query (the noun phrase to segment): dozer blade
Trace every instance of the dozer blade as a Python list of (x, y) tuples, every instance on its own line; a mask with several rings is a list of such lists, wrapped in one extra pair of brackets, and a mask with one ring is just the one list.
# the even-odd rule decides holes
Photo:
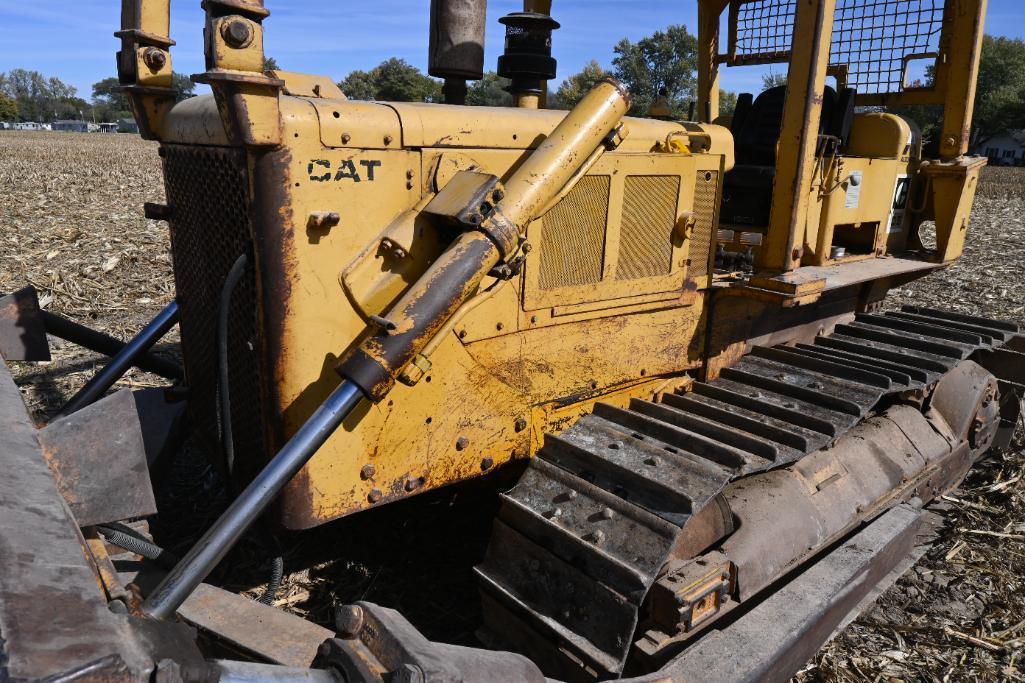
[[(732, 532), (733, 519), (722, 493), (732, 482), (794, 465), (812, 453), (831, 448), (854, 427), (864, 422), (888, 395), (921, 395), (966, 359), (996, 353), (1019, 332), (1014, 324), (908, 306), (901, 315), (865, 315), (808, 345), (757, 348), (709, 383), (696, 382), (690, 394), (665, 396), (659, 403), (634, 399), (627, 410), (603, 404), (561, 434), (550, 436), (515, 488), (505, 494), (488, 553), (478, 569), (486, 621), (481, 635), (495, 645), (527, 653), (549, 676), (590, 679), (616, 678), (623, 673), (652, 589), (673, 562), (690, 559)], [(879, 424), (891, 440), (904, 438), (890, 415)], [(735, 587), (725, 574), (718, 589), (722, 602)], [(929, 442), (934, 450), (951, 453), (947, 441)], [(912, 428), (926, 423), (917, 409), (906, 409), (914, 414)], [(873, 427), (856, 438), (871, 441)], [(821, 476), (821, 486), (829, 482), (829, 472)]]

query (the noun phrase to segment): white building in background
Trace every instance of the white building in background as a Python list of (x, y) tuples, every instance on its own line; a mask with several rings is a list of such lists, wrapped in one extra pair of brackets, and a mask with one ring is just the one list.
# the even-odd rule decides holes
[(990, 165), (1015, 166), (1025, 165), (1025, 130), (1015, 130), (980, 141), (975, 148), (975, 153), (988, 157)]
[(17, 122), (13, 124), (13, 130), (39, 131), (43, 129), (41, 124), (36, 122)]
[(54, 131), (73, 132), (89, 132), (89, 125), (86, 121), (74, 120), (64, 120), (54, 122), (52, 128)]

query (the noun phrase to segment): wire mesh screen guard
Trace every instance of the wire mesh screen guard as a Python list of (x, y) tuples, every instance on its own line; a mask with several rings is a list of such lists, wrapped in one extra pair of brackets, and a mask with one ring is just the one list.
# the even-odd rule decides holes
[[(943, 22), (944, 0), (837, 0), (830, 54), (830, 66), (845, 69), (846, 84), (864, 94), (897, 93), (909, 87), (928, 87), (931, 74), (928, 67), (936, 62)], [(789, 54), (793, 35), (796, 0), (750, 0), (733, 6), (735, 26), (730, 62), (734, 64), (785, 61)], [(914, 67), (919, 60), (922, 66)]]

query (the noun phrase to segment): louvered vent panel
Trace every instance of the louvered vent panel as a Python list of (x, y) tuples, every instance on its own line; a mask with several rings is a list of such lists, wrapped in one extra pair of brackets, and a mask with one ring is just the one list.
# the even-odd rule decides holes
[(618, 267), (616, 276), (618, 280), (629, 280), (669, 274), (672, 266), (673, 234), (680, 183), (679, 176), (661, 175), (653, 176), (629, 176), (625, 182), (625, 195), (620, 238)]
[(561, 287), (599, 283), (602, 279), (607, 218), (609, 202), (610, 176), (584, 176), (566, 197), (553, 207), (543, 218), (543, 229), (540, 253), (539, 287), (544, 291)]
[(711, 248), (713, 244), (713, 229), (715, 222), (716, 201), (719, 176), (719, 172), (699, 172), (696, 181), (694, 197), (694, 204), (695, 222), (689, 249), (689, 264), (688, 277), (702, 277), (708, 275)]

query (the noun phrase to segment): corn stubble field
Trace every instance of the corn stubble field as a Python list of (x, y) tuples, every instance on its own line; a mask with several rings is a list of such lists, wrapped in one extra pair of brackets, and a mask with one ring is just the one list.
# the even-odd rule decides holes
[[(125, 135), (0, 132), (0, 293), (34, 284), (46, 308), (120, 337), (129, 337), (174, 296), (166, 225), (143, 218), (142, 203), (164, 199), (156, 145)], [(1012, 449), (993, 455), (973, 470), (963, 487), (943, 501), (945, 525), (935, 546), (868, 611), (841, 633), (797, 676), (800, 681), (918, 681), (1025, 680), (1025, 437), (1020, 429)], [(335, 562), (321, 540), (332, 532), (352, 542), (357, 527), (350, 519), (286, 544), (285, 559), (289, 574), (274, 604), (329, 625), (334, 602), (366, 599), (432, 615), (417, 624), (434, 637), (434, 623), (461, 619), (470, 630), (476, 614), (472, 586), (447, 578), (452, 563), (475, 558), (444, 558), (431, 541), (431, 530), (396, 504), (390, 522), (396, 544), (404, 533), (420, 538), (417, 545), (358, 555), (353, 544), (331, 545), (347, 557)], [(912, 302), (1025, 323), (1025, 169), (985, 169), (964, 258), (953, 267), (890, 294), (892, 306)], [(42, 420), (87, 379), (101, 358), (55, 339), (52, 363), (15, 365), (14, 373), (33, 415)], [(223, 503), (214, 473), (191, 457), (174, 470), (205, 491), (199, 496), (163, 492), (160, 509), (182, 523), (162, 531), (171, 549), (180, 554)], [(222, 585), (252, 594), (258, 593), (266, 574), (258, 547), (241, 548), (229, 575), (221, 572)], [(459, 509), (455, 494), (442, 494), (429, 503), (442, 511), (433, 519), (450, 522)], [(160, 386), (160, 379), (135, 370), (122, 379), (121, 387)], [(179, 355), (175, 332), (157, 347), (162, 354)], [(404, 575), (417, 585), (401, 586)], [(441, 568), (432, 570), (432, 554)]]

